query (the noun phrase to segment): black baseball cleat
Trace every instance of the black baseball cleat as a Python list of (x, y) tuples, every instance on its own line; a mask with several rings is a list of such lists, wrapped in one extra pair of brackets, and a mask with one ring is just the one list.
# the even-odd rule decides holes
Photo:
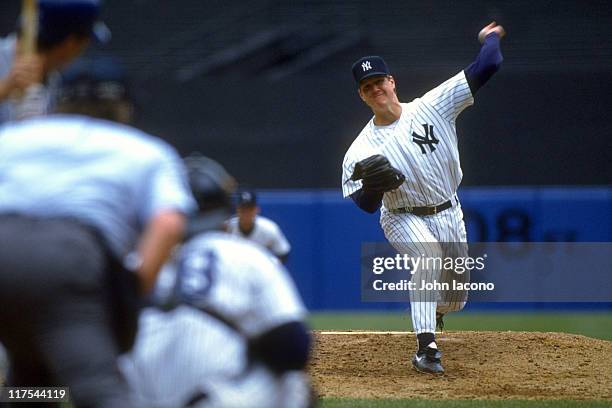
[(428, 346), (425, 350), (419, 351), (413, 356), (412, 360), (412, 364), (415, 369), (419, 372), (423, 373), (436, 374), (444, 374), (444, 369), (441, 363), (441, 358), (442, 354), (439, 350), (429, 347)]
[(436, 329), (440, 332), (442, 332), (444, 328), (444, 322), (443, 317), (444, 319), (444, 313), (436, 313)]

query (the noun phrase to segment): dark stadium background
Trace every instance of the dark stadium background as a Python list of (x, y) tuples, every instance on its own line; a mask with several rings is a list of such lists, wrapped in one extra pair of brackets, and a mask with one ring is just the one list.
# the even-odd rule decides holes
[[(387, 1), (260, 1), (238, 2), (190, 0), (112, 0), (105, 3), (104, 19), (113, 32), (113, 39), (102, 51), (114, 54), (126, 65), (138, 103), (137, 125), (174, 143), (183, 154), (197, 149), (223, 162), (241, 181), (258, 188), (338, 188), (342, 155), (371, 114), (358, 98), (350, 72), (352, 62), (364, 54), (383, 54), (397, 77), (400, 100), (410, 101), (471, 63), (479, 48), (475, 34), (493, 18), (508, 29), (502, 47), (505, 61), (499, 74), (478, 94), (475, 105), (464, 112), (458, 122), (465, 186), (526, 185), (599, 185), (612, 183), (611, 115), (612, 107), (612, 3), (605, 1), (429, 1), (425, 2)], [(4, 35), (14, 27), (20, 1), (3, 0), (0, 27)]]

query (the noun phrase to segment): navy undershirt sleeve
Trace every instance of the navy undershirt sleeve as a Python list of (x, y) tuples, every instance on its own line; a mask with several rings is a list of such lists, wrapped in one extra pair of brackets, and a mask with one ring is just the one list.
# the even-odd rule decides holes
[(471, 91), (473, 96), (491, 77), (494, 73), (498, 71), (503, 60), (500, 48), (500, 37), (495, 33), (491, 33), (486, 37), (478, 55), (477, 54), (476, 60), (469, 65), (464, 71)]
[(363, 210), (369, 213), (374, 213), (380, 208), (382, 204), (382, 200), (384, 193), (380, 192), (366, 192), (360, 189), (350, 195), (350, 196), (357, 206)]

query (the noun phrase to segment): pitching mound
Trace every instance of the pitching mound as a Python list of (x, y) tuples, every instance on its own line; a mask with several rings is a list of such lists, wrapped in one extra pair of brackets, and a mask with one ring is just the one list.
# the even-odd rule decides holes
[(380, 398), (469, 399), (561, 399), (584, 400), (612, 400), (612, 342), (572, 334), (521, 332), (447, 332), (437, 336), (438, 345), (442, 351), (446, 374), (438, 377), (418, 373), (411, 368), (410, 359), (416, 346), (414, 333), (390, 333), (356, 332), (337, 334), (316, 331), (314, 357), (310, 370), (321, 397)]

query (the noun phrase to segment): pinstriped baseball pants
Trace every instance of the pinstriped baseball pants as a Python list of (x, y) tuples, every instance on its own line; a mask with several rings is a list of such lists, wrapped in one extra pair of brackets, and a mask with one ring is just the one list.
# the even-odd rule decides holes
[[(468, 256), (466, 231), (463, 219), (463, 213), (459, 202), (455, 195), (452, 200), (454, 206), (433, 216), (417, 216), (409, 213), (395, 214), (383, 208), (380, 223), (386, 237), (392, 246), (401, 254), (406, 254), (413, 258), (423, 258), (444, 259)], [(411, 313), (413, 328), (416, 333), (435, 332), (436, 324), (436, 312), (443, 313), (460, 310), (464, 307), (467, 300), (467, 291), (451, 290), (411, 290), (410, 295)], [(458, 273), (450, 269), (445, 269), (437, 262), (429, 262), (428, 264), (422, 263), (412, 276), (411, 281), (415, 283), (415, 288), (420, 288), (423, 283), (446, 282), (452, 287), (452, 281), (464, 283), (469, 281), (469, 271)]]

